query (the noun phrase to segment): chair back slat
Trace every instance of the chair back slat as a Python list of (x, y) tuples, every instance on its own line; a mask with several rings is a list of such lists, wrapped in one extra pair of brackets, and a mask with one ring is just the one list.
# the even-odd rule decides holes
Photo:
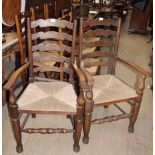
[(88, 58), (92, 58), (105, 57), (114, 57), (114, 54), (111, 50), (110, 52), (108, 51), (109, 52), (103, 51), (93, 51), (95, 52), (83, 54), (82, 57), (83, 59)]
[(72, 73), (71, 72), (71, 70), (70, 69), (66, 67), (62, 67), (50, 66), (45, 66), (45, 65), (40, 63), (36, 63), (37, 67), (36, 67), (33, 69), (35, 74), (36, 73), (39, 71), (42, 72), (47, 72), (52, 71), (60, 73), (63, 69), (63, 73), (64, 72), (68, 74)]
[(85, 38), (89, 37), (93, 37), (100, 36), (101, 35), (106, 37), (110, 35), (111, 35), (115, 36), (116, 34), (116, 32), (108, 29), (106, 30), (100, 29), (96, 29), (94, 30), (90, 30), (84, 33), (83, 36)]
[(59, 45), (55, 44), (51, 45), (53, 44), (45, 44), (39, 43), (41, 44), (38, 44), (34, 46), (32, 46), (32, 51), (42, 51), (40, 52), (45, 51), (45, 52), (48, 51), (55, 52), (56, 51), (60, 51), (58, 52), (64, 51), (68, 51), (66, 52), (71, 53), (71, 47), (68, 46), (63, 44)]
[[(77, 42), (79, 43), (80, 55), (79, 54), (80, 59), (84, 59), (82, 60), (86, 62), (84, 66), (90, 68), (90, 67), (99, 66), (103, 66), (99, 68), (107, 67), (108, 66), (107, 72), (111, 74), (114, 74), (115, 70), (114, 70), (116, 63), (117, 54), (119, 41), (120, 33), (120, 31), (121, 19), (116, 19), (116, 20), (108, 18), (108, 19), (99, 18), (93, 19), (88, 19), (86, 20), (82, 18), (80, 20), (80, 35)], [(88, 59), (92, 59), (93, 57), (93, 61), (88, 62), (90, 61)], [(86, 61), (84, 60), (86, 59), (88, 60)]]
[(85, 67), (90, 68), (90, 67), (99, 66), (104, 66), (102, 67), (107, 66), (112, 66), (113, 64), (109, 61), (103, 61), (105, 62), (99, 61), (95, 61), (97, 62), (91, 62), (86, 64)]
[(73, 23), (70, 22), (65, 20), (60, 20), (52, 18), (50, 19), (45, 19), (47, 20), (41, 19), (37, 19), (39, 20), (33, 21), (31, 23), (31, 28), (34, 28), (39, 26), (40, 27), (55, 27), (64, 28), (73, 29)]
[(39, 38), (40, 39), (46, 39), (46, 38), (50, 39), (65, 40), (72, 41), (72, 36), (68, 34), (64, 33), (60, 33), (55, 31), (49, 31), (47, 32), (40, 32), (32, 34), (32, 40), (35, 40)]
[(94, 46), (99, 47), (114, 47), (114, 43), (112, 41), (108, 40), (98, 40), (100, 41), (90, 42), (84, 43), (82, 46), (82, 50), (86, 49), (87, 48), (96, 47)]
[(37, 57), (37, 55), (33, 58), (34, 62), (38, 62), (36, 61), (41, 62), (47, 62), (45, 61), (50, 62), (64, 62), (68, 64), (72, 63), (70, 62), (70, 58), (64, 57), (65, 56), (61, 56), (57, 55), (59, 56), (53, 55), (55, 56), (51, 55), (46, 54), (48, 55), (47, 56), (45, 55), (42, 56), (41, 54), (39, 55)]
[(99, 25), (102, 26), (100, 25), (108, 26), (112, 26), (110, 25), (117, 26), (119, 22), (117, 20), (107, 19), (99, 18), (95, 18), (97, 19), (89, 19), (83, 23), (83, 28), (90, 26), (88, 27), (99, 26)]

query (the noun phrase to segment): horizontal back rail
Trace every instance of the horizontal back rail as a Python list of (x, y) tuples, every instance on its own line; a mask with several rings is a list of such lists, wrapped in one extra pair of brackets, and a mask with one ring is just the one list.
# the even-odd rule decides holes
[(46, 55), (48, 56), (43, 55), (45, 56), (38, 55), (40, 56), (35, 56), (33, 59), (34, 62), (38, 62), (36, 61), (41, 62), (47, 62), (45, 61), (50, 62), (50, 61), (53, 62), (65, 62), (69, 64), (71, 63), (71, 62), (70, 58), (69, 58), (62, 56)]
[(97, 62), (92, 62), (85, 64), (85, 67), (89, 67), (88, 68), (96, 66), (103, 66), (101, 67), (108, 66), (112, 66), (114, 64), (112, 62), (108, 61), (103, 61), (105, 62), (99, 61), (95, 61)]
[(40, 62), (34, 64), (38, 66), (35, 68), (34, 69), (34, 73), (39, 72), (45, 72), (50, 71), (59, 72), (59, 73), (63, 71), (64, 72), (69, 73), (67, 74), (71, 74), (71, 70), (68, 68), (64, 67), (60, 67), (52, 66), (52, 67), (50, 66), (46, 66)]
[(99, 26), (99, 25), (102, 26), (100, 25), (108, 26), (112, 26), (110, 25), (117, 26), (118, 26), (118, 20), (106, 19), (101, 18), (97, 18), (95, 19), (89, 19), (83, 22), (83, 28), (87, 27), (90, 26), (88, 27)]
[(109, 40), (98, 40), (100, 41), (90, 42), (85, 43), (82, 45), (82, 49), (83, 49), (94, 47), (98, 47), (96, 46), (101, 47), (114, 47), (115, 44), (111, 41)]
[(40, 32), (33, 34), (32, 35), (32, 40), (41, 39), (50, 39), (65, 40), (72, 41), (72, 36), (66, 33), (61, 33), (54, 31), (49, 31), (47, 32)]
[(83, 59), (88, 58), (92, 58), (105, 57), (114, 57), (114, 53), (111, 51), (105, 52), (107, 51), (95, 51), (91, 53), (83, 54), (82, 57)]
[(110, 35), (116, 36), (116, 31), (111, 30), (107, 29), (107, 30), (100, 29), (97, 29), (93, 30), (88, 30), (87, 32), (83, 33), (83, 37), (85, 38), (89, 37), (102, 36), (108, 37)]
[(64, 28), (73, 29), (73, 23), (69, 22), (70, 21), (56, 19), (50, 18), (52, 19), (45, 19), (47, 20), (41, 19), (39, 19), (31, 22), (31, 28), (34, 28), (39, 26), (40, 27), (53, 27)]
[(71, 47), (63, 44), (58, 45), (56, 44), (40, 44), (42, 43), (38, 44), (34, 46), (32, 46), (32, 51), (47, 51), (51, 52), (60, 51), (58, 52), (67, 51), (69, 53), (71, 53)]

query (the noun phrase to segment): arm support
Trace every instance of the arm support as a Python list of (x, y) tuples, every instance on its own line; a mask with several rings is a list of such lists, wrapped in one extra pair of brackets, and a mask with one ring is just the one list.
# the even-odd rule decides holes
[(82, 89), (88, 89), (88, 86), (87, 86), (85, 77), (83, 73), (80, 69), (81, 68), (78, 68), (75, 64), (72, 66), (74, 70), (77, 75), (79, 80), (79, 84)]
[(81, 59), (80, 68), (85, 76), (85, 77), (87, 81), (86, 81), (89, 87), (92, 87), (94, 84), (94, 80), (91, 74), (85, 69), (83, 61)]
[(94, 80), (91, 74), (86, 70), (84, 66), (81, 65), (80, 68), (85, 76), (87, 81), (87, 83), (89, 86), (93, 86), (94, 84)]
[(13, 88), (16, 81), (19, 76), (20, 74), (21, 76), (21, 73), (29, 67), (30, 63), (31, 62), (28, 62), (22, 66), (14, 72), (11, 76), (8, 81), (3, 87), (5, 90), (9, 90)]
[(124, 63), (132, 68), (137, 71), (141, 74), (148, 77), (152, 77), (152, 73), (145, 70), (139, 66), (135, 64), (128, 60), (125, 60), (121, 58), (117, 58), (117, 60), (123, 63)]

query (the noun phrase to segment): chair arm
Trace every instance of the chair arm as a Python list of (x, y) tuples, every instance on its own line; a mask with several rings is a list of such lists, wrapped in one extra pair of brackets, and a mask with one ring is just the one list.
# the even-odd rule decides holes
[(20, 74), (21, 76), (21, 73), (29, 67), (30, 63), (31, 62), (28, 62), (22, 66), (13, 73), (6, 84), (3, 86), (3, 89), (7, 90), (11, 90), (13, 88), (16, 81), (19, 76)]
[(72, 66), (74, 70), (77, 75), (79, 80), (79, 84), (80, 86), (83, 90), (87, 90), (88, 88), (86, 81), (86, 79), (83, 73), (79, 67), (76, 67), (78, 66), (74, 64), (73, 66)]
[(80, 68), (85, 76), (87, 81), (87, 84), (92, 87), (94, 85), (94, 81), (93, 77), (85, 68), (83, 64), (83, 62), (80, 66)]
[(124, 63), (132, 68), (137, 71), (141, 74), (148, 77), (152, 77), (152, 72), (147, 71), (142, 68), (139, 66), (128, 60), (123, 59), (121, 58), (117, 58), (117, 60)]

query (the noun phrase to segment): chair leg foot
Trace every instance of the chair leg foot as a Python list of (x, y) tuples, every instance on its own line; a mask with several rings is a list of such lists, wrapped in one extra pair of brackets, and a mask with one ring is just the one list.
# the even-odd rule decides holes
[(89, 137), (88, 136), (84, 136), (83, 138), (83, 142), (84, 144), (88, 144), (89, 142)]
[(79, 152), (80, 150), (80, 146), (79, 145), (75, 145), (74, 143), (73, 148), (74, 152)]
[(23, 146), (22, 145), (18, 145), (16, 148), (16, 151), (19, 153), (23, 152)]
[(129, 125), (128, 130), (129, 133), (134, 133), (134, 127)]
[(36, 118), (36, 114), (31, 114), (32, 119), (33, 118)]
[(128, 130), (129, 133), (133, 133), (134, 131), (134, 126), (137, 119), (138, 114), (139, 112), (141, 99), (140, 101), (138, 100), (136, 101), (135, 99), (135, 103), (131, 110), (131, 114), (132, 118), (131, 116), (129, 125)]

